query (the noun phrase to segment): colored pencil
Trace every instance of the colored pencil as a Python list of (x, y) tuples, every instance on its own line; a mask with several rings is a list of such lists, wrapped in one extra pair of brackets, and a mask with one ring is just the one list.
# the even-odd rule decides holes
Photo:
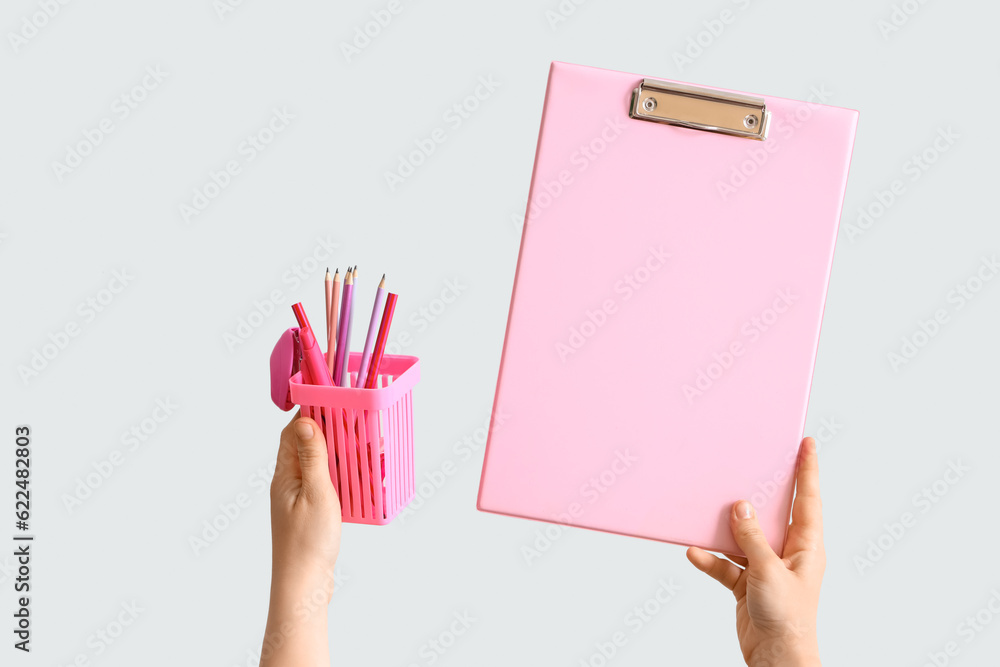
[(386, 291), (385, 287), (386, 282), (384, 273), (382, 279), (377, 289), (371, 316), (358, 372), (358, 386), (365, 386), (368, 371), (377, 336), (379, 324), (379, 317), (384, 307)]
[(380, 371), (380, 368), (398, 295), (393, 293), (388, 293), (382, 318), (367, 378), (364, 387), (370, 389), (375, 388)]
[(338, 327), (339, 315), (338, 311), (341, 298), (341, 280), (338, 267), (335, 271), (332, 283), (332, 297), (329, 310), (328, 333), (326, 358), (331, 377), (333, 376)]
[(348, 361), (351, 318), (353, 289), (353, 273), (349, 267), (344, 281), (343, 294), (341, 305), (337, 347), (335, 354), (335, 370), (333, 379), (335, 386), (342, 386), (342, 380)]
[[(352, 387), (351, 376), (349, 369), (350, 359), (350, 337), (353, 330), (353, 323), (354, 301), (352, 296), (352, 302), (349, 306), (348, 311), (347, 336), (347, 348), (345, 352), (345, 358), (343, 371), (342, 384), (343, 387)], [(352, 293), (357, 290), (358, 284), (358, 272), (357, 265), (354, 265), (351, 270), (351, 276), (353, 285), (352, 289)]]
[[(324, 279), (325, 295), (325, 307), (326, 341), (329, 340), (331, 321), (332, 295), (332, 276), (327, 266)], [(325, 360), (328, 366), (328, 360)]]

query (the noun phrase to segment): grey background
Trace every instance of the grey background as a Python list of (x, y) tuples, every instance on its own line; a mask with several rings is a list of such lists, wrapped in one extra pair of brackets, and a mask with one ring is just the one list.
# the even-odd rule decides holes
[[(692, 4), (590, 0), (553, 27), (546, 16), (558, 3), (401, 2), (402, 11), (349, 63), (340, 49), (385, 3), (244, 2), (222, 16), (210, 0), (171, 3), (75, 2), (64, 6), (23, 45), (9, 41), (40, 8), (35, 1), (15, 0), (3, 8), (0, 239), (4, 360), (1, 378), (3, 499), (13, 505), (13, 425), (33, 427), (34, 652), (17, 663), (67, 666), (82, 654), (94, 664), (255, 664), (266, 616), (270, 554), (266, 485), (279, 431), (289, 419), (268, 401), (267, 357), (296, 300), (319, 312), (323, 267), (358, 264), (369, 288), (384, 270), (401, 296), (394, 329), (413, 338), (402, 352), (421, 356), (422, 378), (415, 394), (418, 480), (453, 461), (457, 471), (406, 520), (384, 528), (345, 525), (329, 637), (336, 664), (430, 665), (420, 648), (465, 611), (477, 620), (436, 665), (580, 664), (618, 629), (630, 638), (609, 664), (739, 664), (731, 594), (688, 565), (681, 547), (570, 529), (530, 566), (519, 552), (546, 525), (478, 513), (474, 506), (483, 452), (465, 459), (454, 446), (486, 425), (494, 389), (547, 72), (552, 59), (798, 99), (823, 86), (832, 104), (860, 110), (861, 115), (810, 405), (807, 433), (832, 420), (837, 432), (820, 443), (828, 565), (818, 626), (825, 663), (921, 665), (952, 640), (961, 648), (950, 664), (985, 665), (998, 653), (1000, 619), (969, 635), (959, 627), (998, 591), (996, 522), (999, 279), (988, 283), (960, 310), (947, 296), (1000, 249), (994, 205), (998, 140), (989, 120), (997, 104), (996, 3), (902, 3), (914, 14), (887, 36), (878, 27), (895, 11), (892, 3), (723, 2)], [(295, 120), (189, 224), (178, 211), (270, 116), (284, 106)], [(154, 65), (170, 74), (61, 182), (51, 166), (75, 146)], [(439, 126), (448, 140), (392, 193), (382, 174)], [(941, 307), (950, 318), (908, 364), (894, 370), (887, 357)], [(863, 235), (849, 239), (845, 228), (897, 178), (907, 189)], [(82, 328), (37, 376), (24, 382), (17, 370), (71, 321)], [(209, 547), (195, 554), (188, 540), (242, 493), (250, 502)], [(625, 615), (655, 593), (663, 578), (681, 589), (637, 634), (624, 624)], [(79, 507), (68, 511), (63, 498), (117, 449), (124, 460)], [(501, 84), (458, 129), (444, 123), (443, 113), (475, 90), (480, 76)], [(179, 406), (134, 452), (122, 446), (121, 435), (152, 415), (158, 398)], [(914, 183), (903, 169), (947, 127), (960, 137)], [(224, 340), (275, 289), (283, 300), (246, 341), (231, 350)], [(680, 68), (674, 58), (726, 8), (734, 18), (694, 61)], [(134, 278), (90, 323), (77, 309), (124, 269)], [(93, 639), (132, 601), (142, 609), (134, 623), (99, 654)], [(913, 499), (959, 461), (970, 469), (925, 511)], [(300, 287), (285, 273), (314, 254), (320, 236), (338, 247)], [(8, 620), (14, 604), (10, 548), (0, 555), (0, 611)], [(868, 568), (856, 563), (880, 537), (892, 547)], [(886, 526), (910, 511), (917, 523), (889, 541)], [(449, 280), (462, 286), (452, 304), (437, 303)], [(13, 532), (11, 510), (5, 510), (3, 541)], [(428, 322), (419, 309), (441, 312)]]

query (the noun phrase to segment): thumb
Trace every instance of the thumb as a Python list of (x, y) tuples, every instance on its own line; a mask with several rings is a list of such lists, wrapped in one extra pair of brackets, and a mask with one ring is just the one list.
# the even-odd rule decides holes
[(730, 520), (732, 533), (738, 545), (744, 553), (750, 566), (761, 566), (771, 562), (778, 561), (778, 557), (768, 543), (764, 534), (759, 525), (755, 509), (748, 501), (742, 500), (734, 504), (731, 513)]
[(302, 479), (302, 486), (305, 493), (312, 497), (317, 497), (313, 494), (323, 494), (327, 488), (332, 486), (328, 464), (328, 454), (325, 439), (321, 430), (314, 420), (307, 418), (302, 418), (295, 423), (294, 428), (295, 439)]

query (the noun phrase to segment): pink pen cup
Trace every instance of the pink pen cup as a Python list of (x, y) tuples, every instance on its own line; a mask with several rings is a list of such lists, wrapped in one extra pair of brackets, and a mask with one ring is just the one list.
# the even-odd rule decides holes
[(373, 389), (359, 388), (357, 377), (362, 353), (351, 353), (346, 361), (346, 371), (352, 375), (352, 387), (323, 386), (303, 383), (300, 371), (289, 379), (289, 401), (301, 407), (302, 414), (313, 419), (324, 429), (328, 449), (330, 476), (340, 499), (343, 522), (382, 525), (388, 524), (415, 496), (412, 390), (419, 379), (419, 359), (411, 356), (383, 356), (377, 386)]

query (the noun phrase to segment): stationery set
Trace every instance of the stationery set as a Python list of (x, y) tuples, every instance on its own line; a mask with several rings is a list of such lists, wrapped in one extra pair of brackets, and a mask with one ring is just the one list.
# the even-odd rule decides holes
[(325, 334), (314, 329), (301, 302), (291, 306), (298, 325), (285, 331), (272, 351), (270, 362), (272, 401), (284, 411), (299, 405), (302, 416), (313, 418), (322, 427), (327, 443), (331, 478), (340, 498), (343, 521), (382, 525), (389, 523), (414, 496), (412, 390), (419, 378), (419, 361), (416, 357), (385, 354), (398, 295), (387, 290), (385, 275), (377, 286), (362, 352), (350, 352), (351, 334), (360, 281), (356, 266), (348, 269), (342, 281), (338, 272), (325, 275)]

